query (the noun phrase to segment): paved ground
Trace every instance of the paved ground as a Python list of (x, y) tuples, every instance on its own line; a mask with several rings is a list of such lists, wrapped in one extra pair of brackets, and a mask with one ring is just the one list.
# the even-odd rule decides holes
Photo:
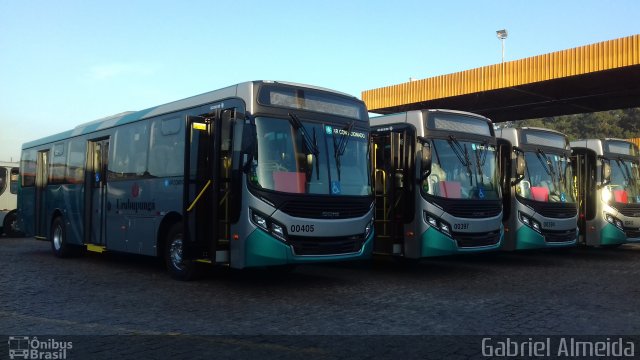
[[(68, 354), (109, 358), (116, 349), (123, 358), (152, 357), (197, 357), (213, 349), (226, 357), (242, 358), (260, 354), (260, 358), (330, 358), (369, 354), (373, 357), (423, 357), (446, 355), (461, 358), (477, 355), (482, 337), (489, 335), (529, 336), (574, 335), (601, 335), (599, 339), (620, 335), (640, 335), (640, 245), (628, 245), (615, 249), (578, 249), (521, 253), (503, 253), (429, 260), (414, 266), (399, 265), (392, 261), (300, 267), (290, 274), (276, 275), (258, 271), (240, 272), (225, 269), (211, 270), (202, 280), (184, 283), (173, 280), (165, 273), (160, 263), (151, 258), (112, 254), (91, 254), (71, 259), (57, 259), (51, 253), (49, 243), (30, 239), (0, 238), (0, 335), (39, 335), (41, 339), (73, 339), (75, 346)], [(6, 357), (7, 343), (0, 337), (0, 360)], [(104, 337), (104, 335), (133, 335), (137, 336)], [(436, 337), (415, 335), (457, 335)]]

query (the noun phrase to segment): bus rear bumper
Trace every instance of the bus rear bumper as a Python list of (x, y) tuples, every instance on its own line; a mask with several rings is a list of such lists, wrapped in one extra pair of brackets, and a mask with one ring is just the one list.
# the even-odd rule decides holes
[(274, 266), (292, 264), (302, 264), (343, 261), (361, 260), (371, 258), (373, 247), (374, 232), (372, 231), (368, 238), (364, 242), (360, 250), (354, 253), (325, 255), (305, 255), (303, 256), (294, 254), (292, 247), (273, 237), (258, 228), (247, 237), (245, 244), (245, 267), (251, 267)]

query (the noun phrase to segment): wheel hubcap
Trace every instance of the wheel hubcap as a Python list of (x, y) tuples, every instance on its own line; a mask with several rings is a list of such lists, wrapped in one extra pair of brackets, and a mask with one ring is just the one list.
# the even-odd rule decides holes
[(60, 227), (56, 227), (54, 230), (53, 235), (53, 243), (56, 250), (60, 250), (61, 248), (63, 239), (62, 238), (62, 230)]
[(181, 239), (175, 239), (171, 244), (169, 252), (171, 262), (174, 267), (182, 271), (183, 265), (183, 244)]

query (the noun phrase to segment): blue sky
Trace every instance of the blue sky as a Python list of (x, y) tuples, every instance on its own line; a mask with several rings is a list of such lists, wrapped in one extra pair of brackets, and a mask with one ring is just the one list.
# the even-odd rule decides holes
[(640, 33), (640, 0), (521, 1), (444, 1), (360, 0), (286, 1), (275, 0), (191, 1), (140, 0), (78, 1), (0, 0), (0, 160), (19, 159), (21, 143), (72, 128), (78, 124), (128, 110), (139, 110), (244, 81), (260, 79), (295, 81), (336, 89), (360, 97), (362, 91), (417, 79), (450, 73), (500, 62), (501, 50), (495, 31), (505, 27), (509, 32), (506, 46), (506, 60), (513, 60)]

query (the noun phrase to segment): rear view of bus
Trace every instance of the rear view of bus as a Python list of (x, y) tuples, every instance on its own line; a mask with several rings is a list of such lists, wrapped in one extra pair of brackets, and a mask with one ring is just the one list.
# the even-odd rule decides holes
[(500, 155), (500, 164), (503, 189), (505, 240), (503, 250), (519, 250), (539, 248), (572, 246), (576, 244), (578, 234), (577, 223), (577, 210), (573, 183), (574, 179), (571, 166), (569, 142), (564, 134), (550, 130), (538, 128), (505, 128), (496, 130)]
[(629, 242), (640, 242), (640, 183), (638, 158), (639, 154), (637, 146), (633, 143), (618, 139), (585, 139), (571, 142), (578, 194), (579, 212), (580, 244), (591, 246), (617, 246)]
[(372, 118), (372, 161), (374, 169), (376, 204), (376, 240), (373, 253), (391, 255), (412, 259), (435, 256), (496, 250), (500, 248), (503, 235), (501, 191), (499, 185), (496, 139), (491, 121), (484, 117), (470, 113), (446, 110), (421, 110)]

